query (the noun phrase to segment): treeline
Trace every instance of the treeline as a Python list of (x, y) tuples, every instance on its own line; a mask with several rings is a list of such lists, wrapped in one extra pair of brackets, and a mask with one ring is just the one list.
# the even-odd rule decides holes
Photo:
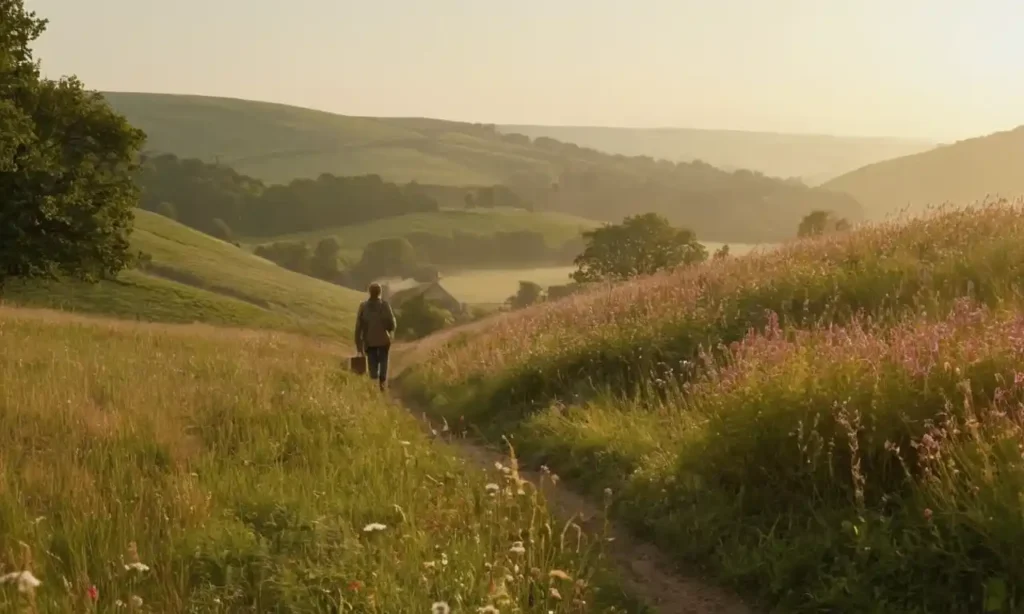
[(502, 134), (491, 124), (463, 124), (441, 121), (429, 123), (418, 122), (416, 127), (429, 136), (439, 136), (456, 131), (497, 143), (506, 151), (536, 161), (543, 161), (545, 165), (510, 165), (504, 169), (504, 185), (537, 210), (559, 211), (611, 222), (642, 211), (659, 213), (674, 223), (691, 229), (705, 240), (752, 243), (781, 241), (791, 237), (792, 231), (811, 210), (830, 210), (854, 223), (865, 218), (862, 206), (851, 195), (806, 185), (796, 178), (777, 178), (746, 170), (725, 171), (701, 161), (676, 162), (644, 156), (613, 155), (548, 137), (531, 138), (521, 134)]
[(324, 174), (315, 179), (299, 179), (284, 185), (265, 185), (260, 181), (222, 165), (210, 164), (194, 159), (181, 159), (169, 154), (144, 157), (136, 178), (141, 190), (140, 206), (207, 233), (227, 239), (234, 233), (252, 236), (269, 236), (353, 224), (410, 213), (437, 211), (439, 204), (414, 183), (403, 186), (385, 181), (376, 175), (341, 177)]
[(610, 168), (597, 165), (580, 165), (563, 171), (553, 183), (545, 177), (519, 176), (512, 187), (541, 209), (555, 210), (601, 220), (616, 220), (640, 210), (658, 213), (676, 224), (684, 225), (708, 240), (752, 243), (781, 241), (791, 237), (793, 229), (810, 210), (825, 209), (835, 211), (841, 216), (855, 220), (863, 216), (860, 206), (850, 195), (808, 187), (798, 181), (774, 179), (751, 171), (726, 172), (703, 163), (643, 162), (637, 159), (624, 158), (619, 168)]
[(278, 241), (256, 247), (255, 254), (288, 269), (352, 288), (363, 289), (369, 282), (382, 277), (412, 278), (423, 283), (439, 279), (438, 266), (514, 266), (570, 263), (586, 248), (582, 235), (557, 246), (548, 246), (542, 234), (531, 231), (511, 231), (487, 235), (459, 232), (446, 236), (423, 232), (410, 233), (404, 236), (380, 239), (367, 245), (358, 261), (348, 262), (340, 258), (341, 247), (334, 238), (325, 238), (313, 245), (302, 241)]

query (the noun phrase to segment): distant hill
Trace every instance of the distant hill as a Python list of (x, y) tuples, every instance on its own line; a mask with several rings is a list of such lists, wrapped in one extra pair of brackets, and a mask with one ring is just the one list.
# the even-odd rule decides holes
[(912, 139), (847, 137), (743, 131), (672, 128), (652, 129), (568, 126), (498, 125), (502, 133), (519, 133), (533, 138), (548, 137), (609, 153), (631, 156), (648, 156), (683, 162), (701, 160), (724, 170), (747, 169), (782, 178), (797, 177), (810, 185), (817, 185), (844, 173), (871, 163), (925, 151), (935, 146), (932, 142)]
[(1024, 125), (1015, 129), (961, 141), (925, 152), (867, 166), (846, 174), (827, 183), (825, 187), (851, 194), (861, 202), (872, 217), (881, 217), (906, 208), (912, 211), (930, 205), (939, 205), (947, 202), (959, 205), (983, 200), (988, 196), (1013, 198), (1024, 195)]
[(144, 268), (124, 272), (115, 280), (96, 284), (72, 283), (47, 284), (15, 282), (5, 289), (4, 300), (16, 305), (53, 308), (149, 321), (187, 323), (196, 322), (252, 328), (263, 328), (341, 338), (349, 337), (360, 293), (289, 271), (239, 248), (147, 211), (136, 210), (136, 222), (131, 244), (153, 257), (151, 263)]
[(677, 224), (692, 228), (703, 240), (754, 243), (778, 241), (792, 236), (800, 219), (814, 208), (828, 208), (853, 221), (863, 217), (859, 204), (846, 195), (808, 188), (798, 182), (783, 181), (744, 170), (726, 172), (704, 163), (681, 163), (637, 157), (615, 156), (551, 139), (502, 134), (494, 126), (425, 119), (388, 119), (344, 116), (275, 104), (209, 97), (148, 94), (106, 93), (113, 107), (148, 134), (147, 151), (222, 163), (266, 183), (286, 183), (297, 178), (314, 178), (326, 173), (341, 176), (376, 174), (391, 182), (460, 186), (506, 185), (538, 209), (563, 212), (601, 221), (618, 221), (630, 214), (649, 211), (661, 213)]

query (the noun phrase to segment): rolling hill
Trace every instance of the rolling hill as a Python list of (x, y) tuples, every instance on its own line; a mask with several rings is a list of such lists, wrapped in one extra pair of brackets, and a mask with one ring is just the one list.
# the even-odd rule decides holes
[(54, 308), (156, 322), (197, 322), (251, 328), (262, 328), (344, 339), (351, 336), (351, 322), (360, 294), (356, 292), (281, 268), (244, 250), (147, 211), (137, 210), (132, 245), (150, 256), (152, 260), (144, 267), (123, 272), (117, 279), (96, 284), (74, 283), (12, 283), (5, 291), (4, 299), (14, 305)]
[(680, 162), (701, 160), (725, 170), (750, 169), (775, 177), (797, 177), (810, 185), (816, 185), (867, 164), (929, 150), (936, 144), (927, 141), (892, 138), (843, 137), (826, 135), (778, 133), (726, 130), (671, 128), (647, 129), (606, 127), (517, 125), (501, 125), (497, 127), (502, 132), (523, 134), (533, 138), (548, 137), (613, 154), (632, 156), (648, 156)]
[(929, 205), (939, 205), (947, 202), (962, 204), (983, 200), (988, 196), (1017, 197), (1024, 193), (1024, 125), (1015, 129), (961, 141), (924, 152), (866, 166), (825, 183), (826, 188), (851, 194), (864, 206), (867, 213), (873, 217), (881, 217), (905, 208), (912, 210)]
[(106, 96), (114, 108), (148, 134), (147, 151), (219, 163), (263, 182), (279, 184), (323, 175), (352, 176), (375, 174), (389, 182), (455, 186), (506, 186), (537, 209), (562, 212), (603, 221), (618, 221), (630, 214), (652, 210), (694, 230), (704, 240), (734, 242), (775, 242), (792, 236), (800, 219), (814, 208), (828, 208), (853, 221), (862, 218), (860, 206), (849, 196), (743, 170), (727, 172), (702, 162), (687, 163), (607, 154), (570, 143), (499, 133), (495, 126), (426, 119), (350, 117), (276, 104), (209, 97), (108, 92)]

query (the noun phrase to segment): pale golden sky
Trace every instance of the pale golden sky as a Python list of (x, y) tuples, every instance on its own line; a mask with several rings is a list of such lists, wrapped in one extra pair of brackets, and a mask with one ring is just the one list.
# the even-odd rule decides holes
[(52, 22), (35, 49), (48, 76), (75, 73), (94, 89), (219, 95), (281, 102), (355, 115), (423, 116), (481, 122), (736, 129), (957, 139), (1024, 125), (1024, 0), (137, 0), (26, 0), (27, 6)]

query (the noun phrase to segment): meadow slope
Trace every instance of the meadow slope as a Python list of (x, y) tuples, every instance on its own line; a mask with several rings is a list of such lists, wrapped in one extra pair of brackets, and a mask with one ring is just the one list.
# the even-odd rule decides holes
[(5, 289), (4, 300), (15, 305), (45, 307), (150, 321), (183, 323), (196, 322), (251, 328), (266, 328), (340, 338), (350, 338), (353, 318), (361, 293), (286, 270), (235, 246), (189, 228), (151, 212), (137, 210), (131, 246), (149, 255), (152, 261), (140, 268), (124, 272), (115, 280), (91, 284), (69, 282), (53, 283), (12, 283)]
[(1024, 322), (1016, 311), (1024, 286), (1024, 206), (1003, 202), (811, 240), (585, 294), (498, 318), (436, 350), (426, 362), (403, 375), (401, 387), (438, 415), (463, 419), (487, 439), (509, 435), (529, 462), (548, 464), (597, 497), (606, 488), (616, 493), (612, 513), (682, 563), (697, 565), (773, 610), (791, 612), (1014, 612), (1024, 603), (1019, 551), (1024, 545), (1018, 495), (1024, 482), (1019, 443), (1024, 421)]
[(969, 203), (997, 197), (1012, 199), (1024, 195), (1024, 175), (1019, 171), (1024, 163), (1024, 125), (1015, 129), (961, 141), (923, 152), (869, 165), (838, 177), (826, 183), (824, 187), (850, 194), (863, 204), (867, 213), (872, 217), (879, 218), (907, 208), (919, 210), (926, 206), (947, 203)]
[(46, 311), (0, 309), (0, 519), (4, 574), (31, 573), (38, 586), (18, 575), (0, 576), (0, 609), (43, 613), (99, 611), (280, 612), (438, 612), (516, 611), (521, 612), (642, 612), (642, 608), (625, 597), (601, 563), (602, 534), (584, 532), (577, 523), (554, 524), (542, 496), (513, 470), (468, 466), (449, 445), (431, 437), (405, 410), (384, 400), (368, 381), (339, 371), (340, 356), (327, 345), (280, 334), (93, 320)]

